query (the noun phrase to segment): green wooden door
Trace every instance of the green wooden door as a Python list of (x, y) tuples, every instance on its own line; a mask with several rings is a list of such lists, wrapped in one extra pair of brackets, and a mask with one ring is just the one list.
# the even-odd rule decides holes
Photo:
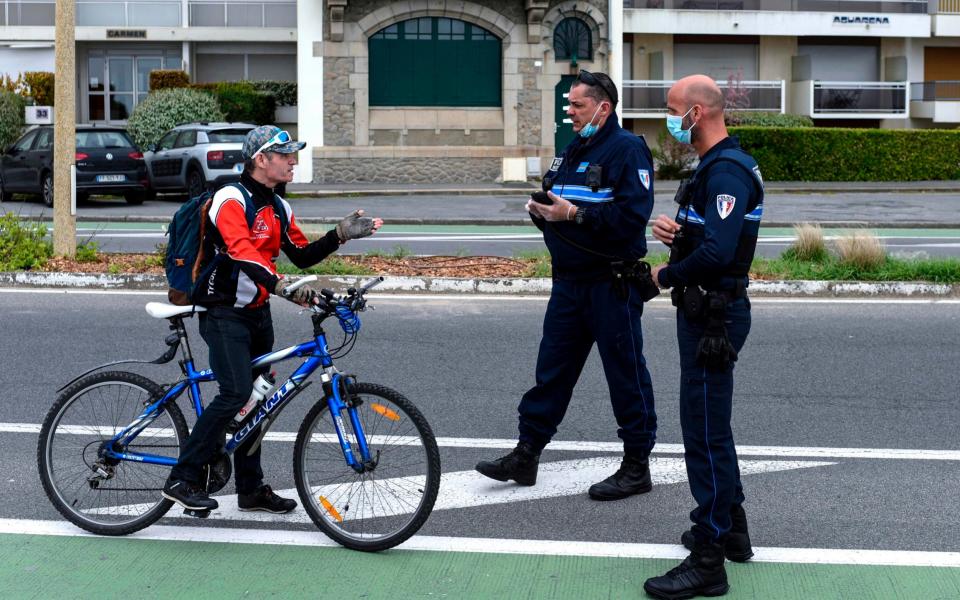
[(574, 137), (572, 122), (566, 114), (568, 103), (568, 97), (570, 86), (577, 76), (575, 75), (564, 75), (556, 86), (555, 91), (555, 154), (559, 155), (566, 146)]

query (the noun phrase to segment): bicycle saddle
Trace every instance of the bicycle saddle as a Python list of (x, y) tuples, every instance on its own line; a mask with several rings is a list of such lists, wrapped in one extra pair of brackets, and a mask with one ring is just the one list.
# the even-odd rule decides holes
[(203, 312), (207, 309), (201, 306), (191, 305), (182, 306), (159, 302), (148, 302), (145, 307), (147, 313), (154, 318), (162, 318), (166, 319), (180, 315), (191, 314), (195, 312)]

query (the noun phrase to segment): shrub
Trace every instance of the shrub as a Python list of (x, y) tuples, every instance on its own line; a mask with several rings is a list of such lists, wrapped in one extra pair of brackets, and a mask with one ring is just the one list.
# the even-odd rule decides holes
[(45, 239), (47, 232), (46, 226), (42, 222), (21, 223), (19, 217), (13, 213), (8, 213), (0, 218), (0, 271), (5, 271), (40, 268), (52, 255), (52, 244)]
[(151, 91), (155, 91), (165, 89), (186, 88), (190, 86), (189, 78), (186, 72), (179, 70), (162, 70), (158, 69), (150, 72), (149, 77), (149, 87)]
[(0, 91), (14, 92), (18, 92), (22, 81), (21, 77), (14, 79), (8, 74), (0, 75)]
[(874, 269), (883, 264), (886, 259), (886, 250), (881, 241), (870, 233), (857, 232), (837, 239), (836, 245), (839, 263), (862, 270)]
[(813, 127), (813, 121), (810, 117), (802, 115), (786, 114), (762, 112), (744, 112), (733, 111), (725, 113), (725, 122), (728, 127), (737, 126), (766, 127)]
[(697, 156), (696, 152), (692, 146), (680, 143), (664, 128), (659, 133), (657, 139), (658, 147), (651, 149), (657, 171), (657, 177), (663, 179), (679, 179), (688, 175)]
[(21, 94), (32, 97), (36, 105), (45, 106), (53, 106), (55, 101), (55, 84), (54, 73), (41, 71), (29, 71), (23, 73), (23, 81), (25, 86)]
[(142, 149), (157, 142), (163, 134), (173, 127), (180, 124), (199, 121), (222, 121), (224, 116), (213, 96), (198, 90), (183, 88), (156, 91), (152, 93), (142, 102), (136, 106), (127, 123), (127, 129), (136, 144)]
[(263, 80), (261, 81), (251, 81), (249, 82), (257, 91), (270, 94), (274, 96), (277, 106), (290, 106), (297, 105), (297, 82), (281, 81)]
[(741, 144), (757, 161), (766, 181), (904, 181), (960, 179), (960, 130), (903, 130), (824, 128), (786, 128), (730, 127), (730, 133), (739, 137)]
[(223, 82), (216, 85), (215, 92), (221, 109), (225, 115), (226, 120), (234, 122), (239, 121), (252, 123), (258, 125), (269, 124), (273, 122), (275, 117), (276, 99), (270, 94), (259, 92), (248, 82)]
[(824, 240), (822, 228), (817, 224), (806, 223), (794, 226), (796, 238), (793, 244), (783, 254), (782, 258), (814, 262), (825, 262), (829, 257)]
[(99, 245), (96, 241), (88, 240), (82, 243), (77, 244), (75, 258), (78, 262), (98, 262)]
[(19, 95), (10, 91), (0, 91), (0, 149), (4, 149), (15, 141), (21, 134), (23, 130), (25, 117), (25, 100)]

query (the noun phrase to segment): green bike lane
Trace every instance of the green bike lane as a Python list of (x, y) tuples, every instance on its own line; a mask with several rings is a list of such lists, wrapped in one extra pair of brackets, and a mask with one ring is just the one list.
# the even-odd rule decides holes
[[(643, 598), (642, 582), (676, 565), (678, 560), (577, 555), (578, 542), (569, 542), (569, 555), (446, 551), (392, 550), (371, 555), (342, 548), (256, 543), (256, 530), (249, 530), (243, 543), (54, 535), (0, 534), (0, 587), (8, 598), (220, 597), (469, 598), (591, 599), (596, 598)], [(727, 599), (943, 599), (960, 597), (960, 568), (948, 567), (757, 562), (726, 565), (732, 587)], [(322, 533), (290, 532), (291, 538)], [(456, 538), (445, 538), (455, 548)]]

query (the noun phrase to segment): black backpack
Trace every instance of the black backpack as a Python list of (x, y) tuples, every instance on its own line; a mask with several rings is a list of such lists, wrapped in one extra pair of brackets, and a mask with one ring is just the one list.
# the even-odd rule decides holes
[[(165, 272), (168, 283), (168, 301), (176, 305), (190, 305), (194, 282), (193, 275), (194, 266), (198, 261), (202, 242), (200, 234), (205, 207), (212, 201), (215, 192), (207, 191), (186, 201), (175, 213), (165, 233), (169, 238), (166, 249), (165, 262)], [(252, 227), (256, 216), (256, 211), (250, 194), (242, 184), (229, 184), (238, 189), (243, 196), (248, 227)], [(279, 197), (274, 193), (273, 207), (281, 222), (281, 234), (285, 233), (287, 226), (287, 220), (283, 204)]]

